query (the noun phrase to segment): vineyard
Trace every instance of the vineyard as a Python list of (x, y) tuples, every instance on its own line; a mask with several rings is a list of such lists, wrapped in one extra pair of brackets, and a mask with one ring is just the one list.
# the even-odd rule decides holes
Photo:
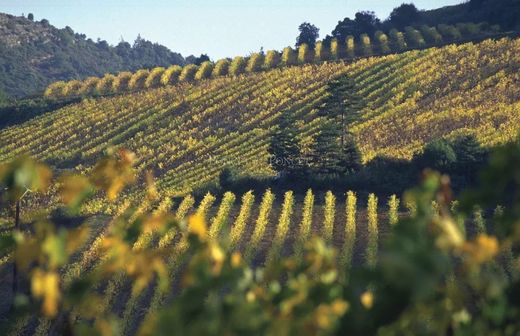
[(479, 40), (499, 34), (501, 27), (485, 24), (461, 23), (453, 26), (441, 24), (437, 27), (423, 26), (415, 28), (407, 26), (403, 32), (392, 29), (388, 34), (382, 31), (378, 31), (372, 36), (363, 33), (358, 41), (352, 36), (348, 36), (343, 42), (335, 38), (327, 46), (324, 41), (319, 41), (314, 49), (305, 44), (300, 45), (297, 50), (287, 47), (281, 52), (272, 49), (266, 53), (254, 53), (248, 57), (237, 56), (233, 59), (221, 59), (214, 63), (207, 61), (199, 66), (192, 64), (182, 67), (175, 65), (168, 68), (158, 67), (150, 70), (142, 69), (134, 73), (122, 72), (116, 75), (108, 74), (101, 78), (95, 77), (90, 77), (82, 81), (74, 80), (67, 82), (59, 81), (48, 86), (44, 93), (45, 97), (56, 99), (75, 97), (96, 96), (110, 95), (136, 91), (204, 79), (221, 77), (227, 75), (238, 76), (244, 73), (255, 73), (276, 68), (322, 62), (344, 60), (350, 61), (377, 55), (384, 55), (429, 47), (436, 47), (453, 43), (461, 43), (465, 41)]
[[(348, 271), (352, 265), (376, 265), (380, 235), (384, 236), (397, 222), (399, 218), (413, 216), (414, 204), (405, 204), (400, 207), (400, 201), (395, 195), (386, 200), (380, 200), (371, 193), (366, 200), (360, 200), (354, 192), (334, 196), (330, 191), (323, 195), (316, 195), (309, 189), (303, 200), (296, 200), (291, 190), (282, 195), (275, 195), (268, 189), (263, 195), (255, 195), (249, 192), (240, 197), (228, 192), (219, 200), (209, 193), (197, 204), (191, 195), (186, 196), (177, 205), (168, 200), (147, 201), (137, 209), (137, 213), (150, 213), (158, 215), (171, 211), (178, 220), (193, 214), (199, 216), (208, 222), (208, 238), (217, 241), (226, 241), (232, 251), (241, 253), (246, 261), (258, 265), (270, 265), (292, 254), (301, 255), (303, 244), (315, 236), (321, 236), (338, 251), (335, 260), (336, 267), (341, 271), (340, 278), (348, 278)], [(135, 334), (142, 322), (175, 294), (185, 268), (183, 256), (188, 247), (188, 242), (181, 237), (181, 233), (171, 230), (162, 234), (142, 232), (131, 249), (137, 250), (166, 248), (170, 251), (166, 259), (166, 274), (173, 285), (169, 291), (162, 290), (157, 282), (138, 292), (129, 290), (130, 280), (122, 273), (117, 273), (98, 289), (102, 294), (98, 309), (105, 314), (116, 316), (121, 327), (117, 335)], [(107, 233), (117, 222), (107, 222), (107, 217), (93, 217), (82, 225), (90, 229), (90, 234), (71, 263), (63, 266), (60, 273), (64, 286), (68, 286), (73, 280), (92, 272), (106, 261), (108, 256), (103, 255), (103, 243), (108, 240)], [(44, 335), (50, 331), (51, 320), (25, 315), (12, 324), (11, 335), (31, 334)], [(474, 217), (480, 222), (484, 235), (487, 219), (477, 212)], [(2, 269), (5, 273), (10, 260), (9, 256), (2, 260)], [(121, 206), (115, 216), (123, 216), (128, 209)], [(74, 318), (81, 318), (81, 313), (73, 309)], [(436, 209), (432, 202), (432, 209)]]
[[(141, 177), (138, 185), (125, 194), (130, 201), (141, 194), (145, 171), (151, 171), (157, 178), (157, 189), (162, 196), (182, 196), (207, 183), (215, 180), (224, 167), (235, 167), (248, 176), (270, 176), (274, 174), (268, 163), (268, 142), (282, 113), (290, 114), (296, 119), (301, 143), (306, 150), (324, 119), (317, 114), (328, 94), (328, 84), (332, 79), (346, 76), (355, 80), (357, 92), (367, 102), (359, 118), (348, 125), (361, 151), (363, 161), (368, 162), (377, 157), (409, 159), (430, 141), (441, 137), (452, 138), (461, 135), (474, 135), (483, 147), (490, 147), (511, 141), (518, 133), (520, 97), (520, 40), (503, 39), (498, 41), (488, 40), (478, 44), (463, 44), (363, 59), (349, 64), (340, 62), (304, 65), (230, 77), (223, 77), (173, 85), (115, 97), (87, 98), (80, 102), (40, 116), (26, 122), (0, 130), (0, 161), (7, 161), (19, 155), (26, 153), (59, 169), (72, 169), (85, 173), (109, 147), (123, 147), (135, 152), (138, 159), (136, 168)], [(106, 203), (94, 200), (84, 208), (86, 213), (113, 212), (114, 208), (107, 209)]]

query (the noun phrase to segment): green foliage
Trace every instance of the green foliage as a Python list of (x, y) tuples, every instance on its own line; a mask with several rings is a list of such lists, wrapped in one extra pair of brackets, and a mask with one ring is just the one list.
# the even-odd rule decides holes
[(352, 35), (348, 35), (345, 42), (345, 49), (346, 57), (349, 58), (354, 58), (356, 55), (356, 47), (354, 38)]
[[(115, 46), (111, 46), (105, 41), (94, 41), (79, 33), (74, 32), (70, 27), (63, 29), (57, 29), (44, 20), (40, 22), (28, 20), (19, 17), (0, 14), (4, 29), (2, 43), (0, 50), (0, 86), (9, 97), (17, 99), (42, 93), (49, 84), (58, 81), (67, 81), (112, 73), (113, 74), (123, 71), (136, 71), (143, 68), (153, 68), (159, 66), (182, 65), (186, 62), (181, 55), (173, 52), (161, 45), (139, 38), (132, 45), (123, 41)], [(4, 38), (10, 39), (13, 43), (7, 42)]]
[(319, 41), (321, 42), (317, 42), (315, 47), (314, 54), (314, 60), (317, 62), (327, 61), (329, 58), (329, 56), (323, 44), (323, 42)]
[(382, 54), (385, 54), (390, 53), (391, 50), (390, 49), (389, 40), (387, 35), (381, 31), (377, 31), (375, 34), (375, 40), (376, 40), (378, 44), (379, 50)]
[(228, 75), (229, 72), (230, 62), (228, 59), (220, 59), (222, 60), (217, 61), (213, 70), (212, 76), (213, 78), (221, 76), (225, 76)]
[(335, 123), (329, 122), (322, 125), (319, 132), (314, 141), (311, 154), (311, 167), (316, 174), (326, 176), (339, 174), (343, 169), (341, 166), (341, 148), (339, 140), (341, 135), (340, 129)]
[(260, 53), (253, 53), (249, 58), (246, 68), (246, 72), (251, 73), (258, 72), (261, 70), (264, 63), (264, 55)]
[[(96, 91), (98, 94), (105, 95), (113, 93), (114, 83), (116, 79), (116, 77), (110, 74), (106, 74), (103, 78), (99, 80), (96, 87)], [(70, 94), (66, 94), (66, 96), (70, 96)], [(78, 90), (74, 90), (72, 91), (76, 91)]]
[(457, 156), (450, 143), (444, 139), (440, 139), (431, 142), (426, 145), (423, 152), (421, 157), (417, 160), (419, 165), (423, 168), (430, 168), (442, 171), (448, 171), (453, 168), (457, 161)]
[(264, 66), (267, 70), (276, 68), (280, 63), (280, 55), (277, 51), (273, 50), (269, 50), (266, 55), (265, 58), (265, 62)]
[(212, 62), (208, 61), (202, 63), (199, 68), (196, 74), (194, 79), (197, 80), (207, 79), (211, 77), (213, 70), (214, 66)]
[(456, 27), (449, 25), (443, 24), (441, 24), (437, 26), (437, 28), (439, 32), (442, 36), (444, 40), (451, 41), (456, 41), (461, 39), (462, 38), (462, 34), (460, 32)]
[(195, 79), (195, 75), (196, 75), (199, 68), (199, 67), (193, 64), (190, 64), (183, 67), (182, 71), (179, 76), (179, 81), (182, 82), (187, 82), (192, 81)]
[[(336, 251), (318, 238), (310, 239), (301, 255), (282, 257), (275, 255), (267, 267), (252, 263), (238, 252), (232, 250), (207, 228), (205, 218), (215, 199), (210, 193), (205, 196), (195, 215), (182, 222), (167, 212), (170, 201), (160, 201), (158, 210), (129, 203), (116, 214), (97, 243), (89, 244), (90, 225), (85, 224), (75, 228), (57, 225), (36, 215), (31, 221), (32, 228), (23, 232), (8, 232), (0, 236), (1, 253), (10, 253), (31, 288), (17, 298), (14, 312), (49, 320), (49, 330), (65, 330), (77, 334), (112, 333), (111, 326), (118, 322), (102, 306), (106, 300), (98, 290), (104, 284), (115, 290), (116, 278), (130, 291), (130, 303), (140, 302), (136, 296), (155, 284), (166, 293), (171, 286), (170, 260), (173, 255), (183, 267), (178, 291), (146, 317), (136, 332), (141, 335), (170, 335), (172, 330), (183, 335), (261, 334), (266, 335), (367, 335), (380, 334), (487, 335), (515, 333), (520, 327), (519, 279), (502, 260), (518, 262), (518, 251), (520, 223), (520, 141), (504, 146), (494, 153), (477, 189), (468, 191), (455, 215), (451, 211), (452, 197), (448, 177), (432, 172), (424, 173), (422, 184), (404, 194), (404, 204), (414, 204), (415, 215), (396, 222), (379, 244), (377, 197), (370, 193), (367, 206), (368, 228), (367, 264), (351, 267), (345, 279), (340, 278)], [(123, 196), (123, 188), (132, 182), (134, 157), (130, 152), (121, 150), (118, 155), (110, 154), (86, 174), (67, 174), (59, 178), (59, 196), (67, 207), (77, 207), (86, 201), (83, 195), (86, 190), (94, 189), (107, 195), (110, 202)], [(10, 200), (17, 199), (28, 186), (35, 192), (47, 192), (51, 174), (47, 167), (27, 158), (21, 158), (13, 162), (1, 164), (0, 182)], [(478, 203), (489, 210), (503, 204), (496, 212), (494, 222), (496, 237), (481, 231), (472, 238), (467, 238), (459, 224), (473, 218)], [(266, 191), (248, 250), (255, 249), (266, 228), (275, 195)], [(288, 234), (294, 200), (292, 192), (287, 192), (276, 236), (277, 248)], [(145, 237), (160, 237), (173, 231), (178, 233), (180, 249), (165, 244), (142, 244)], [(355, 193), (348, 193), (346, 208), (347, 234), (352, 232), (356, 198)], [(103, 260), (87, 271), (69, 266), (85, 263), (84, 256)], [(153, 202), (153, 183), (149, 182), (145, 200), (133, 200), (137, 204)], [(185, 214), (194, 201), (187, 197), (178, 210)], [(226, 218), (227, 206), (222, 206), (213, 223)], [(332, 208), (334, 197), (329, 192), (325, 208)], [(235, 197), (227, 193), (222, 204), (228, 204)], [(332, 221), (325, 218), (328, 238)], [(127, 293), (117, 291), (111, 297)], [(310, 196), (306, 204), (313, 204)]]
[(163, 67), (157, 67), (153, 69), (152, 69), (149, 74), (145, 81), (144, 86), (146, 88), (154, 88), (159, 87), (162, 83), (161, 84), (161, 79), (164, 74), (166, 69)]
[(281, 60), (281, 64), (284, 66), (291, 66), (296, 64), (297, 60), (295, 53), (293, 49), (289, 47), (285, 47), (282, 53)]
[(377, 256), (379, 247), (378, 210), (378, 198), (373, 194), (369, 194), (368, 202), (367, 206), (368, 228), (368, 238), (366, 254), (366, 262), (369, 267), (374, 267), (377, 263)]
[(303, 22), (299, 27), (300, 34), (299, 35), (296, 42), (296, 46), (297, 48), (305, 44), (312, 50), (314, 50), (316, 42), (319, 36), (319, 30), (316, 26), (306, 22)]
[(305, 64), (310, 62), (312, 58), (312, 52), (307, 44), (303, 44), (299, 46), (298, 51), (298, 64)]
[(145, 86), (146, 81), (149, 76), (150, 72), (151, 71), (143, 69), (134, 73), (131, 78), (128, 84), (128, 89), (132, 91), (140, 90), (144, 88)]
[(340, 59), (341, 55), (340, 54), (340, 48), (339, 43), (337, 38), (333, 38), (330, 45), (330, 50), (331, 58), (332, 60), (336, 60)]
[(370, 37), (366, 34), (362, 34), (360, 37), (360, 50), (362, 55), (365, 56), (371, 56), (373, 53), (371, 41)]
[(278, 126), (271, 139), (268, 151), (270, 155), (269, 162), (272, 168), (279, 173), (286, 175), (293, 175), (298, 173), (302, 168), (300, 145), (297, 138), (298, 131), (295, 125), (295, 121), (288, 112), (283, 113), (278, 122)]
[(408, 46), (404, 37), (403, 33), (393, 28), (390, 32), (390, 45), (392, 50), (397, 51), (401, 51), (405, 50)]
[(416, 29), (412, 27), (406, 27), (405, 30), (405, 35), (408, 45), (414, 48), (418, 48), (422, 47), (426, 45), (426, 43), (421, 33)]
[(443, 40), (441, 34), (439, 34), (439, 33), (435, 27), (431, 27), (426, 25), (421, 25), (420, 30), (425, 40), (428, 44), (438, 44), (442, 43)]
[(237, 76), (244, 73), (246, 69), (247, 63), (246, 59), (244, 57), (238, 56), (233, 59), (233, 60), (230, 65), (229, 72), (230, 75)]
[(161, 78), (161, 83), (163, 86), (170, 85), (174, 84), (178, 82), (182, 71), (182, 67), (177, 65), (173, 65), (168, 68), (163, 74)]
[(113, 83), (113, 91), (119, 93), (124, 92), (129, 90), (129, 84), (132, 77), (132, 73), (128, 72), (120, 72), (116, 77)]

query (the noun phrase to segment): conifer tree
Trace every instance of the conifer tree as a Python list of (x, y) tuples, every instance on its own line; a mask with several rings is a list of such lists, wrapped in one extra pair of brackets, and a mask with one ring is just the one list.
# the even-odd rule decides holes
[(337, 124), (333, 122), (327, 122), (321, 125), (319, 132), (315, 139), (312, 147), (311, 162), (311, 167), (314, 172), (320, 175), (333, 175), (338, 174), (342, 171), (341, 164), (341, 147), (339, 142), (340, 134), (340, 130)]
[(270, 164), (274, 170), (283, 175), (294, 175), (302, 167), (300, 146), (297, 137), (298, 131), (295, 126), (295, 121), (287, 112), (283, 113), (278, 122), (278, 126), (274, 134), (271, 139), (270, 145), (268, 150), (271, 155), (269, 161)]
[(357, 92), (355, 83), (350, 77), (343, 77), (332, 81), (329, 85), (329, 90), (330, 96), (326, 101), (320, 115), (330, 117), (340, 124), (341, 144), (344, 147), (346, 134), (348, 133), (347, 124), (357, 119), (363, 107), (363, 101), (361, 97)]

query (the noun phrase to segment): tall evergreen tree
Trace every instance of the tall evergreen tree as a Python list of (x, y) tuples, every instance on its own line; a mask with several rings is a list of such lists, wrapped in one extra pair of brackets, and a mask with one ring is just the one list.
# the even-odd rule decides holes
[(351, 135), (347, 135), (344, 140), (344, 143), (341, 149), (340, 158), (340, 162), (341, 172), (344, 174), (348, 174), (360, 170), (362, 163), (361, 158), (361, 154), (355, 140)]
[(342, 173), (341, 162), (341, 147), (339, 142), (340, 134), (340, 130), (337, 124), (333, 122), (325, 122), (321, 127), (312, 147), (311, 162), (311, 167), (316, 174), (323, 175), (332, 175)]
[(268, 150), (271, 156), (269, 162), (273, 169), (282, 175), (294, 175), (302, 167), (300, 146), (297, 137), (298, 131), (295, 125), (294, 119), (286, 111), (279, 119), (277, 128), (271, 139), (270, 145)]
[(330, 96), (326, 101), (320, 113), (320, 115), (329, 117), (340, 124), (340, 135), (342, 148), (345, 144), (345, 139), (348, 133), (347, 124), (357, 119), (359, 116), (364, 105), (362, 97), (357, 92), (355, 83), (350, 77), (343, 77), (332, 81), (329, 85), (329, 90)]

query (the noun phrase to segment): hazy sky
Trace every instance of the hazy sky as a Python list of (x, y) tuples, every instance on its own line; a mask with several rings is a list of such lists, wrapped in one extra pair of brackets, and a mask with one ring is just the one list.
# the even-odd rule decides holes
[[(359, 10), (373, 10), (382, 19), (386, 18), (392, 9), (407, 0), (298, 0), (156, 0), (152, 1), (140, 0), (0, 0), (0, 11), (16, 15), (34, 13), (36, 21), (45, 18), (60, 29), (67, 25), (93, 39), (101, 38), (115, 45), (122, 37), (131, 43), (139, 33), (145, 38), (165, 45), (174, 51), (180, 52), (184, 55), (208, 53), (212, 59), (248, 54), (262, 48), (279, 50), (288, 45), (294, 44), (299, 24), (305, 21), (311, 22), (320, 28), (320, 36), (323, 37), (331, 32), (339, 20), (351, 16)], [(459, 3), (463, 0), (414, 0), (419, 9), (429, 9)]]

